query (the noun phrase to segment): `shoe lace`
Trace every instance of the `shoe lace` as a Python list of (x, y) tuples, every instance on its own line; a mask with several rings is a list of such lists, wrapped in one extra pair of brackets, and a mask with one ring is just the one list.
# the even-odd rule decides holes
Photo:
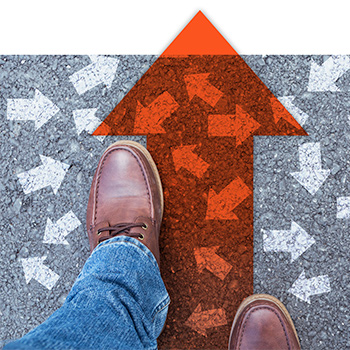
[(109, 231), (109, 236), (105, 236), (100, 238), (98, 241), (100, 243), (103, 241), (110, 239), (110, 238), (121, 234), (130, 236), (131, 237), (139, 238), (140, 240), (144, 240), (144, 235), (141, 233), (134, 232), (130, 232), (130, 229), (136, 227), (140, 227), (144, 229), (147, 229), (147, 225), (144, 223), (120, 223), (113, 226), (106, 227), (100, 228), (97, 231), (97, 235), (100, 235), (102, 231), (103, 232), (105, 231)]

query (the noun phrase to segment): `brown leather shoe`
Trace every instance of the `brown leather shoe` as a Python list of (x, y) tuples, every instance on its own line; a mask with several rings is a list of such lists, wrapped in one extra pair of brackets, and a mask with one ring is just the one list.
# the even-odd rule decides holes
[(118, 141), (106, 149), (99, 162), (92, 183), (87, 211), (87, 227), (91, 251), (101, 242), (114, 236), (121, 235), (134, 237), (147, 246), (153, 254), (159, 265), (159, 235), (163, 212), (163, 194), (161, 182), (156, 166), (150, 154), (141, 144), (131, 141)]
[(292, 320), (287, 310), (279, 300), (269, 295), (261, 294), (256, 294), (245, 299), (241, 304), (234, 319), (231, 331), (228, 349), (233, 350), (300, 350), (300, 343)]

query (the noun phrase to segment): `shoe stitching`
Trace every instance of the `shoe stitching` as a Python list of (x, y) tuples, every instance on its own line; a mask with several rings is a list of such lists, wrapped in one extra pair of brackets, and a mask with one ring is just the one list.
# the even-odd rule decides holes
[(146, 178), (144, 172), (138, 159), (130, 150), (123, 148), (121, 149), (113, 149), (108, 152), (105, 156), (104, 160), (103, 160), (99, 171), (97, 175), (96, 195), (95, 196), (95, 210), (94, 221), (95, 223), (97, 218), (98, 198), (100, 180), (100, 176), (106, 160), (114, 151), (126, 151), (130, 153), (136, 160), (139, 166), (143, 176), (145, 183), (147, 191), (149, 207), (151, 213), (151, 204), (150, 195), (147, 184)]
[(242, 332), (240, 337), (239, 348), (237, 349), (241, 349), (243, 335), (246, 327), (246, 325), (252, 313), (253, 313), (256, 311), (264, 309), (274, 312), (276, 316), (277, 316), (284, 331), (284, 332), (288, 347), (289, 350), (291, 350), (291, 348), (287, 334), (285, 327), (278, 313), (274, 310), (270, 308), (266, 307), (259, 307), (251, 311), (244, 323)]

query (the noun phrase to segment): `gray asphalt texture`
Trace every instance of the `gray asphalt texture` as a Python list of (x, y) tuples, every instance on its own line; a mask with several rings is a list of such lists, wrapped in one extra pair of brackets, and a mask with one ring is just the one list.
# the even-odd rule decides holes
[[(272, 56), (264, 58), (265, 65), (260, 61), (253, 63), (254, 57), (245, 58), (247, 62), (275, 96), (288, 95), (296, 96), (294, 104), (310, 116), (303, 126), (309, 137), (254, 137), (254, 293), (271, 293), (284, 303), (291, 314), (301, 341), (302, 349), (350, 349), (349, 333), (350, 319), (349, 297), (350, 297), (349, 220), (337, 219), (337, 198), (350, 195), (349, 171), (350, 159), (349, 147), (350, 143), (350, 128), (349, 117), (350, 95), (349, 91), (350, 77), (349, 72), (345, 73), (336, 84), (342, 92), (307, 92), (310, 58), (306, 56)], [(264, 252), (261, 229), (289, 230), (292, 219), (307, 231), (317, 242), (291, 264), (289, 253), (280, 253)], [(331, 169), (331, 174), (317, 192), (314, 197), (289, 174), (300, 170), (298, 146), (307, 142), (321, 142), (322, 169)], [(312, 296), (310, 305), (287, 292), (304, 268), (307, 279), (328, 274), (332, 291), (328, 293)], [(329, 57), (312, 57), (319, 65)]]
[[(0, 343), (21, 336), (45, 320), (55, 310), (61, 306), (89, 254), (89, 249), (85, 226), (86, 209), (91, 182), (98, 161), (105, 148), (115, 141), (126, 137), (106, 137), (102, 143), (84, 131), (78, 136), (72, 114), (75, 109), (98, 108), (96, 116), (102, 121), (155, 60), (157, 56), (112, 56), (120, 59), (115, 79), (110, 90), (102, 83), (79, 97), (68, 76), (92, 63), (88, 56), (0, 56), (0, 116), (1, 120), (0, 159), (0, 200), (2, 241), (0, 258)], [(309, 115), (304, 127), (309, 137), (254, 137), (254, 292), (269, 293), (279, 298), (286, 305), (295, 323), (303, 349), (350, 349), (349, 330), (350, 265), (348, 250), (349, 242), (349, 220), (336, 218), (338, 197), (350, 196), (350, 182), (348, 176), (350, 157), (348, 150), (350, 139), (349, 109), (350, 105), (350, 70), (336, 82), (341, 92), (307, 92), (311, 56), (242, 56), (248, 64), (276, 96), (295, 96), (294, 104)], [(317, 242), (292, 263), (288, 253), (264, 252), (261, 229), (289, 230), (292, 220), (302, 226)], [(32, 121), (9, 121), (6, 117), (7, 99), (33, 97), (35, 87), (60, 108), (59, 112), (37, 131)], [(298, 145), (306, 142), (321, 142), (322, 168), (331, 170), (331, 174), (313, 197), (289, 174), (299, 170)], [(49, 187), (28, 194), (24, 193), (16, 175), (41, 165), (39, 153), (71, 165), (56, 195)], [(26, 285), (20, 258), (48, 255), (44, 264), (61, 276), (51, 292), (33, 279)], [(328, 293), (312, 296), (310, 305), (287, 292), (304, 268), (307, 278), (323, 275), (329, 275), (332, 290)], [(71, 209), (82, 224), (66, 237), (69, 246), (42, 243), (48, 216), (54, 223)], [(329, 56), (312, 56), (321, 65)], [(133, 136), (129, 138), (146, 144), (146, 138)]]

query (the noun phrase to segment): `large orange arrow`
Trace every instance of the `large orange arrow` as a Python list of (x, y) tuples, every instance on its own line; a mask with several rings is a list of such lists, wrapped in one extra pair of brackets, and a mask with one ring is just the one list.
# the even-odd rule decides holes
[(199, 304), (186, 322), (185, 325), (191, 328), (203, 336), (207, 337), (206, 330), (210, 328), (222, 326), (227, 324), (227, 321), (224, 309), (215, 309), (203, 311), (201, 304)]
[(208, 204), (207, 211), (206, 219), (209, 220), (215, 219), (234, 220), (238, 218), (232, 211), (249, 196), (253, 193), (252, 192), (239, 177), (234, 180), (228, 185), (218, 194), (212, 189), (209, 190)]
[(148, 107), (144, 107), (139, 101), (136, 108), (136, 113), (134, 127), (134, 132), (142, 134), (155, 133), (165, 133), (165, 131), (161, 125), (163, 121), (171, 115), (179, 106), (172, 96), (168, 92), (164, 92), (164, 93), (157, 97)]
[(184, 76), (189, 97), (191, 101), (195, 95), (199, 97), (213, 107), (214, 107), (220, 98), (222, 97), (223, 93), (211, 84), (209, 83), (208, 78), (210, 74), (208, 73), (201, 74), (195, 74)]
[(205, 268), (211, 272), (223, 281), (232, 268), (232, 266), (219, 256), (216, 253), (219, 247), (215, 246), (216, 247), (202, 247), (194, 249), (194, 253), (197, 264), (198, 270), (201, 273)]
[(210, 165), (193, 152), (197, 145), (188, 145), (186, 146), (182, 146), (172, 149), (172, 153), (176, 172), (177, 170), (178, 172), (180, 168), (184, 168), (191, 172), (191, 173), (199, 178), (201, 178)]
[(208, 136), (236, 136), (236, 144), (239, 145), (249, 137), (254, 131), (258, 129), (261, 125), (252, 118), (238, 105), (236, 105), (236, 115), (213, 115), (211, 113), (208, 117)]
[[(221, 349), (227, 346), (227, 338), (222, 336), (222, 332), (228, 335), (230, 330), (228, 324), (218, 331), (213, 330), (204, 342), (201, 335), (188, 337), (184, 310), (194, 310), (200, 302), (215, 310), (220, 304), (231, 321), (242, 299), (253, 293), (253, 145), (254, 135), (307, 135), (304, 131), (245, 62), (228, 44), (202, 13), (198, 13), (164, 53), (156, 61), (96, 130), (93, 135), (147, 135), (147, 146), (158, 167), (164, 190), (165, 206), (160, 239), (160, 245), (162, 253), (161, 272), (172, 300), (166, 328), (158, 340), (159, 348), (202, 348)], [(226, 278), (222, 279), (198, 271), (191, 258), (196, 247), (220, 247), (220, 255), (232, 268)], [(221, 118), (220, 122), (214, 122), (214, 118)], [(189, 171), (179, 171), (181, 166)]]

